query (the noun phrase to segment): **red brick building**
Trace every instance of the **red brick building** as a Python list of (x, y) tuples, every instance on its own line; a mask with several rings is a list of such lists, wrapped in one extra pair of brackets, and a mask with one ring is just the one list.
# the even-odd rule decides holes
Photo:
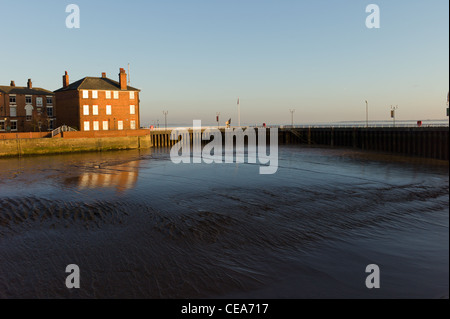
[(58, 113), (58, 126), (67, 125), (81, 131), (135, 130), (140, 128), (139, 113), (139, 94), (140, 90), (127, 85), (127, 75), (122, 67), (119, 74), (119, 82), (107, 78), (104, 72), (100, 78), (94, 77), (86, 77), (71, 84), (69, 82), (69, 76), (66, 71), (63, 77), (63, 87), (55, 92), (56, 102), (59, 106)]
[(56, 126), (56, 110), (55, 95), (53, 92), (40, 88), (33, 88), (31, 79), (29, 79), (26, 87), (16, 87), (12, 80), (9, 86), (0, 86), (0, 132), (41, 132), (53, 130)]

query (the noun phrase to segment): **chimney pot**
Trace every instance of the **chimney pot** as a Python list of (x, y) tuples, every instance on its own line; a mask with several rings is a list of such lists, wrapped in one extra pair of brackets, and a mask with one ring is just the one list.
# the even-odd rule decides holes
[(102, 74), (102, 78), (106, 78), (106, 73), (104, 71)]
[(10, 86), (15, 87), (15, 82), (13, 81), (11, 81)]
[(32, 89), (32, 83), (31, 79), (28, 79), (28, 81), (27, 85), (28, 89)]

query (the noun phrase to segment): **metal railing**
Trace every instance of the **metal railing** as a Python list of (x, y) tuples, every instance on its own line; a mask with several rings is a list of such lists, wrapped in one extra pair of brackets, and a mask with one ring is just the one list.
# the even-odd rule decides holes
[(62, 133), (63, 132), (65, 132), (78, 131), (66, 125), (63, 125), (63, 126), (56, 128), (58, 129), (53, 130), (51, 134), (52, 138)]

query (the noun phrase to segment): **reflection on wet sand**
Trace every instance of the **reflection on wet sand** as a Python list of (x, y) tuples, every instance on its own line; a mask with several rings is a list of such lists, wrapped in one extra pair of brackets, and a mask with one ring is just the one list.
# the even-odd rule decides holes
[(77, 184), (79, 189), (86, 189), (109, 188), (116, 188), (117, 192), (120, 193), (135, 187), (138, 178), (139, 166), (139, 161), (127, 162), (126, 167), (120, 166), (111, 166), (104, 168), (99, 167), (98, 172), (83, 172), (75, 181)]

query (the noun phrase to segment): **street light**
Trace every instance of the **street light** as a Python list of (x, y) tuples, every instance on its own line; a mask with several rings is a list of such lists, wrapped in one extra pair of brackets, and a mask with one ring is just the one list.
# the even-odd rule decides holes
[(290, 109), (291, 117), (291, 125), (293, 128), (294, 124), (294, 117), (295, 109)]
[(167, 116), (169, 112), (167, 111), (163, 111), (163, 113), (165, 117), (165, 130), (167, 130)]
[(368, 121), (368, 102), (369, 101), (365, 100), (366, 106), (366, 128), (370, 127), (369, 126)]
[(240, 128), (241, 124), (241, 120), (240, 107), (240, 101), (239, 96), (237, 101), (238, 111), (238, 125)]
[(395, 112), (398, 108), (398, 105), (395, 106), (395, 107), (391, 105), (391, 118), (393, 118), (393, 127), (395, 127), (395, 116), (396, 116)]

